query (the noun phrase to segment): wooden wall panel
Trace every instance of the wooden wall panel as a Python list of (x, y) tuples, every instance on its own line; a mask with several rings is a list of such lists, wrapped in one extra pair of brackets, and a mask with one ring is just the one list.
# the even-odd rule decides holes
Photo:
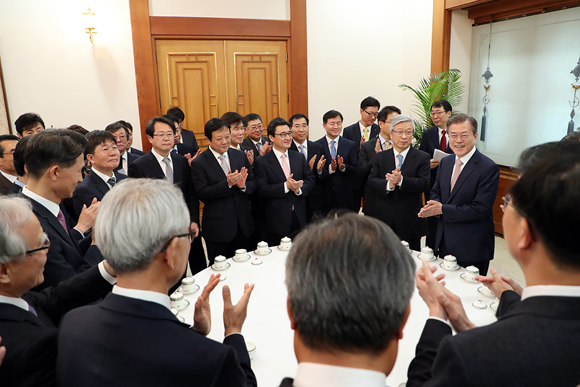
[(503, 237), (503, 228), (502, 223), (503, 213), (500, 207), (503, 203), (505, 197), (509, 191), (512, 184), (518, 179), (518, 175), (514, 168), (509, 167), (505, 166), (500, 166), (500, 176), (499, 187), (498, 191), (493, 207), (493, 215), (495, 228), (495, 232)]
[(291, 36), (289, 40), (289, 57), (290, 55), (288, 77), (290, 88), (289, 92), (290, 98), (288, 117), (297, 113), (301, 113), (308, 116), (308, 97), (307, 52), (307, 29), (306, 0), (290, 0), (290, 6), (291, 22), (290, 20)]
[(431, 64), (431, 73), (438, 73), (449, 69), (450, 46), (451, 28), (451, 23), (452, 11), (445, 9), (445, 0), (434, 0), (433, 13), (432, 41)]
[(177, 17), (167, 17), (151, 16), (151, 34), (169, 36), (173, 35), (184, 36), (233, 36), (256, 37), (285, 37), (287, 38), (291, 36), (290, 21), (280, 20), (275, 20), (219, 18)]

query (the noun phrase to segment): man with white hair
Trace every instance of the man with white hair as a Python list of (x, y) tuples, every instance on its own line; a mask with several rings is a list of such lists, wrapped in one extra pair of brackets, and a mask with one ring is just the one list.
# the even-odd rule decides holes
[(0, 379), (3, 387), (12, 386), (39, 386), (55, 384), (56, 339), (60, 322), (63, 315), (73, 308), (95, 302), (106, 295), (115, 283), (114, 272), (105, 261), (94, 267), (57, 285), (39, 292), (29, 291), (43, 281), (43, 271), (50, 242), (39, 221), (32, 211), (32, 206), (26, 199), (15, 197), (1, 197), (0, 202), (0, 335), (7, 352), (3, 364), (0, 368)]
[(368, 190), (376, 194), (376, 200), (371, 215), (383, 221), (392, 228), (399, 238), (408, 242), (411, 249), (420, 251), (420, 239), (427, 233), (427, 224), (425, 219), (415, 216), (422, 209), (422, 193), (429, 190), (430, 162), (430, 156), (425, 152), (415, 149), (411, 145), (415, 129), (412, 118), (406, 115), (398, 115), (391, 119), (390, 131), (393, 148), (376, 154), (372, 161), (372, 167), (367, 184)]
[(103, 199), (95, 227), (96, 242), (102, 245), (102, 252), (117, 274), (118, 281), (112, 292), (101, 303), (83, 308), (68, 314), (62, 322), (58, 345), (57, 380), (61, 386), (182, 386), (194, 384), (198, 386), (255, 386), (256, 382), (241, 329), (246, 316), (248, 301), (254, 286), (246, 284), (241, 301), (236, 305), (232, 305), (229, 287), (223, 286), (225, 336), (224, 345), (204, 337), (211, 329), (209, 295), (219, 282), (219, 275), (213, 275), (195, 305), (193, 329), (179, 322), (170, 310), (169, 290), (185, 273), (192, 238), (195, 234), (190, 227), (189, 214), (181, 191), (166, 180), (158, 179), (126, 179), (114, 187)]

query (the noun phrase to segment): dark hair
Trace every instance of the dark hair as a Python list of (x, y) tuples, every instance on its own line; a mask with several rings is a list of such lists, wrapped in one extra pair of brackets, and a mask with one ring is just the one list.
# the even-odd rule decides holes
[(75, 124), (70, 126), (66, 129), (74, 131), (84, 136), (86, 136), (89, 132), (88, 130), (79, 125)]
[(28, 136), (23, 138), (16, 144), (15, 151), (13, 155), (13, 159), (14, 167), (18, 176), (24, 176), (26, 173), (24, 166), (25, 166), (25, 161), (24, 156), (28, 141), (34, 136)]
[(431, 109), (435, 108), (439, 108), (441, 107), (443, 108), (445, 112), (452, 112), (452, 107), (450, 103), (446, 100), (440, 100), (435, 102), (431, 105)]
[(131, 132), (131, 135), (133, 132), (133, 126), (127, 121), (121, 120), (117, 121), (119, 122), (127, 129)]
[(24, 131), (40, 122), (43, 128), (45, 128), (45, 123), (39, 115), (35, 113), (25, 113), (20, 116), (15, 122), (16, 132), (22, 135)]
[(459, 114), (455, 116), (452, 116), (447, 122), (447, 128), (448, 128), (453, 124), (460, 124), (465, 122), (469, 122), (471, 126), (472, 132), (474, 135), (477, 134), (478, 126), (476, 119), (465, 114)]
[(158, 122), (166, 124), (171, 128), (174, 134), (176, 133), (176, 129), (173, 121), (170, 120), (162, 116), (158, 116), (158, 117), (151, 118), (148, 122), (146, 126), (146, 131), (145, 131), (147, 136), (153, 137), (155, 133), (155, 123), (159, 123)]
[(250, 113), (244, 117), (246, 122), (244, 124), (246, 127), (250, 121), (256, 120), (260, 120), (261, 123), (262, 121), (262, 120), (261, 116), (255, 113)]
[(328, 120), (334, 118), (340, 115), (341, 121), (343, 121), (343, 117), (341, 113), (335, 110), (330, 110), (323, 115), (323, 123), (326, 124)]
[(303, 114), (299, 113), (297, 114), (295, 114), (289, 118), (288, 122), (289, 122), (291, 126), (293, 126), (293, 122), (298, 119), (303, 118), (306, 120), (308, 126), (309, 124), (309, 120), (307, 116)]
[(275, 136), (277, 126), (285, 125), (289, 128), (291, 128), (291, 124), (283, 118), (281, 117), (277, 117), (270, 121), (268, 125), (267, 130), (267, 134), (273, 136)]
[(234, 112), (226, 112), (219, 118), (222, 120), (226, 122), (230, 125), (230, 127), (234, 124), (240, 122), (245, 126), (244, 123), (244, 117), (239, 114), (240, 113)]
[(113, 134), (119, 130), (120, 129), (124, 129), (124, 130), (128, 140), (130, 135), (130, 134), (128, 130), (125, 126), (121, 121), (117, 121), (115, 122), (110, 124), (106, 126), (105, 131), (109, 132), (109, 133)]
[(20, 139), (18, 136), (7, 134), (3, 135), (0, 135), (0, 158), (3, 158), (4, 156), (4, 147), (2, 146), (2, 142), (7, 141), (19, 141)]
[(164, 115), (161, 117), (165, 118), (173, 123), (175, 127), (175, 124), (179, 124), (179, 118), (178, 118), (175, 116), (168, 114)]
[(369, 107), (373, 107), (376, 106), (379, 110), (380, 108), (380, 102), (375, 98), (371, 96), (369, 96), (367, 97), (361, 101), (360, 108), (364, 110), (365, 109)]
[(25, 164), (29, 174), (39, 179), (44, 174), (47, 169), (54, 165), (57, 165), (62, 168), (68, 168), (74, 165), (78, 157), (83, 154), (87, 141), (85, 137), (78, 133), (67, 129), (49, 129), (32, 136), (26, 147), (24, 158)]
[(381, 122), (386, 122), (387, 119), (389, 114), (396, 112), (396, 113), (401, 114), (401, 110), (395, 106), (386, 106), (381, 110), (380, 110), (377, 116), (377, 120)]
[(579, 141), (580, 139), (580, 131), (576, 130), (578, 131), (573, 131), (564, 136), (560, 141)]
[[(577, 246), (578, 228), (573, 226), (580, 218), (580, 209), (578, 202), (580, 187), (580, 142), (566, 142), (550, 143), (539, 146), (536, 152), (537, 159), (510, 188), (514, 209), (527, 220), (533, 232), (543, 245), (553, 262), (564, 268), (580, 271), (580, 257)], [(539, 151), (543, 146), (548, 149)]]
[(230, 130), (230, 125), (225, 121), (221, 119), (215, 118), (211, 118), (205, 125), (204, 130), (204, 134), (211, 142), (213, 132), (220, 130), (224, 127), (226, 127)]
[(554, 152), (557, 147), (558, 142), (550, 142), (530, 147), (524, 150), (520, 155), (517, 168), (520, 174), (524, 173), (537, 164), (537, 162), (547, 154)]
[(166, 113), (167, 114), (179, 118), (177, 119), (183, 121), (185, 119), (185, 115), (183, 111), (178, 107), (173, 107), (169, 109), (168, 109)]
[(89, 132), (86, 136), (88, 141), (84, 151), (85, 159), (88, 154), (94, 154), (96, 147), (108, 141), (112, 141), (116, 145), (116, 140), (114, 136), (110, 132), (102, 130), (94, 130), (96, 131)]

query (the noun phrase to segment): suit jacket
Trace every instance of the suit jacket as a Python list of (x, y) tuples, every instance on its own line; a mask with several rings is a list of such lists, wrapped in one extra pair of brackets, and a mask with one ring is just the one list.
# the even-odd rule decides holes
[(239, 334), (229, 335), (222, 344), (207, 338), (178, 321), (168, 308), (158, 304), (113, 294), (109, 294), (101, 303), (77, 309), (69, 313), (62, 321), (59, 337), (59, 351), (57, 363), (57, 378), (60, 386), (160, 386), (256, 386), (256, 380), (251, 368), (249, 357), (243, 336)]
[(377, 200), (377, 195), (372, 191), (368, 189), (367, 184), (368, 177), (370, 174), (372, 167), (372, 161), (376, 153), (375, 150), (376, 143), (378, 136), (370, 139), (369, 141), (365, 142), (361, 145), (358, 157), (357, 173), (362, 185), (365, 189), (363, 205), (363, 214), (372, 214)]
[(8, 180), (4, 175), (0, 173), (0, 195), (5, 195), (9, 194), (12, 188), (13, 183)]
[(407, 386), (469, 386), (473, 387), (488, 386), (576, 386), (580, 380), (580, 353), (577, 348), (580, 341), (580, 297), (550, 297), (542, 296), (527, 298), (496, 322), (490, 325), (473, 329), (452, 336), (451, 328), (445, 323), (432, 319), (428, 320), (416, 349), (416, 356), (409, 366)]
[[(132, 164), (141, 157), (141, 156), (135, 153), (127, 152), (127, 161), (128, 169), (130, 169)], [(123, 168), (122, 162), (122, 158), (119, 159), (119, 164), (115, 169), (115, 171), (118, 171)], [(124, 171), (128, 174), (130, 172), (126, 171)]]
[[(185, 154), (190, 154), (190, 156), (194, 157), (197, 151), (194, 152), (194, 151), (192, 147), (184, 143), (178, 143), (177, 146), (177, 153), (180, 155), (185, 156)], [(171, 151), (174, 152), (174, 150)]]
[(448, 156), (442, 159), (436, 181), (431, 191), (431, 199), (442, 203), (442, 214), (438, 219), (436, 242), (436, 249), (438, 249), (443, 238), (448, 251), (459, 260), (466, 262), (477, 262), (493, 260), (494, 251), (494, 241), (493, 205), (497, 194), (499, 182), (499, 167), (490, 159), (476, 150), (473, 155), (463, 169), (456, 182), (453, 192), (450, 191), (452, 173), (456, 156)]
[(7, 353), (0, 371), (0, 379), (3, 387), (14, 386), (51, 386), (56, 384), (55, 373), (58, 326), (63, 315), (71, 309), (96, 301), (105, 296), (113, 287), (101, 277), (98, 267), (94, 267), (61, 283), (55, 287), (49, 287), (40, 292), (29, 291), (21, 297), (36, 310), (37, 316), (14, 305), (0, 303), (0, 335), (2, 339), (2, 345), (7, 348)]
[(97, 246), (93, 245), (83, 244), (79, 245), (75, 239), (75, 232), (71, 227), (69, 223), (69, 218), (65, 215), (67, 226), (69, 233), (67, 234), (58, 219), (47, 209), (41, 204), (30, 198), (23, 196), (30, 201), (34, 213), (38, 219), (44, 231), (48, 236), (51, 244), (48, 253), (44, 269), (44, 282), (31, 290), (39, 291), (49, 286), (54, 286), (78, 273), (82, 272), (93, 266), (97, 265), (103, 258)]
[[(100, 202), (104, 196), (110, 189), (108, 185), (92, 170), (84, 179), (84, 180), (76, 186), (72, 199), (75, 215), (76, 213), (77, 219), (82, 209), (83, 205), (90, 206), (94, 197)], [(117, 182), (119, 182), (127, 177), (126, 175), (116, 172), (114, 172)]]
[[(324, 200), (323, 183), (321, 179), (320, 179), (316, 170), (318, 162), (324, 153), (322, 147), (318, 144), (307, 139), (307, 163), (311, 160), (312, 157), (316, 156), (316, 157), (312, 171), (315, 177), (315, 182), (312, 191), (308, 194), (307, 199), (309, 212), (308, 213), (308, 220), (315, 214), (324, 210), (325, 205)], [(294, 141), (292, 141), (290, 149), (300, 153)]]
[(193, 185), (199, 199), (204, 203), (203, 218), (202, 222), (205, 239), (216, 242), (230, 242), (235, 238), (239, 224), (245, 236), (249, 237), (255, 229), (249, 197), (257, 188), (257, 183), (246, 155), (242, 152), (229, 148), (227, 152), (231, 171), (240, 171), (244, 166), (248, 171), (245, 193), (236, 186), (229, 187), (226, 175), (209, 147), (192, 162)]
[(195, 134), (191, 131), (186, 129), (182, 129), (181, 131), (181, 135), (183, 143), (190, 147), (193, 151), (192, 156), (199, 150), (199, 146), (195, 137)]
[(10, 191), (9, 194), (18, 194), (22, 192), (23, 187), (18, 184), (15, 181), (12, 186)]
[[(254, 162), (257, 158), (261, 157), (259, 151), (258, 151), (256, 146), (253, 141), (250, 137), (246, 137), (241, 144), (253, 150), (254, 154)], [(267, 143), (266, 142), (270, 143), (270, 141), (268, 137), (262, 136), (260, 141), (262, 145), (263, 144)]]
[(325, 213), (337, 207), (349, 209), (358, 212), (358, 208), (353, 208), (354, 199), (353, 198), (353, 192), (356, 182), (355, 178), (357, 173), (358, 153), (358, 145), (351, 141), (342, 137), (338, 137), (338, 145), (337, 154), (344, 158), (345, 172), (339, 170), (338, 165), (336, 171), (332, 174), (329, 173), (329, 167), (332, 160), (326, 136), (314, 142), (321, 146), (323, 151), (326, 162), (323, 172), (318, 176), (323, 182), (323, 190), (326, 203)]
[(429, 189), (430, 156), (424, 152), (414, 149), (411, 145), (400, 170), (403, 177), (401, 186), (395, 186), (394, 191), (386, 191), (387, 185), (385, 175), (396, 169), (396, 162), (393, 148), (376, 154), (373, 159), (372, 168), (367, 185), (368, 189), (377, 195), (376, 205), (371, 215), (381, 220), (391, 227), (401, 240), (406, 240), (419, 238), (426, 234), (427, 228), (426, 218), (419, 218), (417, 215), (423, 206), (422, 194)]
[[(352, 141), (357, 145), (357, 148), (360, 148), (361, 137), (360, 126), (358, 120), (356, 123), (346, 127), (343, 130), (343, 137)], [(380, 134), (380, 129), (379, 124), (373, 123), (369, 135), (369, 139), (374, 138)]]
[(138, 149), (132, 147), (131, 146), (129, 154), (130, 153), (140, 156), (146, 155), (144, 154), (146, 153)]
[[(422, 137), (419, 149), (429, 154), (431, 158), (433, 158), (435, 149), (441, 150), (439, 136), (439, 129), (436, 125), (424, 131)], [(430, 188), (432, 188), (435, 183), (436, 178), (439, 167), (431, 169), (430, 178)], [(447, 142), (446, 153), (450, 154), (454, 154), (448, 143)], [(426, 195), (426, 200), (429, 200), (429, 191)]]
[[(191, 170), (188, 162), (186, 158), (178, 154), (172, 153), (171, 157), (173, 165), (173, 181), (181, 190), (183, 194), (190, 213), (190, 217), (191, 221), (199, 224), (199, 201), (195, 194), (191, 179)], [(130, 165), (129, 170), (129, 177), (140, 178), (166, 179), (165, 175), (152, 151), (140, 158)]]
[(302, 195), (297, 195), (292, 191), (284, 192), (284, 184), (287, 180), (280, 164), (273, 150), (254, 162), (259, 195), (263, 198), (264, 229), (278, 235), (288, 235), (291, 231), (293, 207), (301, 228), (307, 224), (306, 198), (313, 189), (315, 178), (303, 155), (288, 149), (288, 157), (290, 169), (294, 180), (303, 180)]

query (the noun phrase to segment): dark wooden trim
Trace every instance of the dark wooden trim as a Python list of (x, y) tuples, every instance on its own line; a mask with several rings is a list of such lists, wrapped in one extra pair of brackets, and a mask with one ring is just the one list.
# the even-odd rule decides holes
[(289, 41), (289, 69), (288, 73), (289, 87), (288, 91), (290, 95), (289, 117), (297, 113), (301, 113), (308, 116), (308, 80), (307, 57), (307, 47), (306, 0), (292, 0), (290, 3), (290, 10), (291, 20), (290, 24), (291, 30), (291, 38)]
[(445, 0), (434, 0), (433, 5), (432, 47), (431, 58), (431, 73), (438, 73), (449, 69), (450, 46), (451, 32), (451, 23), (452, 11), (445, 9)]
[(468, 9), (468, 17), (474, 20), (474, 24), (486, 23), (493, 19), (494, 21), (542, 13), (580, 6), (580, 2), (577, 0), (552, 1), (540, 0), (509, 0), (501, 0), (491, 3), (489, 3), (474, 7)]
[(150, 16), (151, 35), (161, 35), (204, 36), (235, 36), (258, 37), (291, 37), (290, 21), (280, 20), (245, 19), (223, 18), (180, 17), (166, 17)]
[(490, 2), (496, 0), (446, 0), (445, 3), (445, 8), (448, 10), (463, 9), (474, 6)]
[(149, 143), (145, 141), (146, 137), (145, 130), (148, 120), (152, 117), (159, 115), (159, 107), (156, 88), (154, 58), (149, 21), (149, 9), (148, 0), (129, 0), (131, 20), (135, 69), (138, 102), (140, 123), (140, 129), (142, 141), (142, 147), (144, 151), (148, 151), (151, 147)]
[(500, 176), (498, 192), (493, 206), (493, 214), (495, 229), (496, 234), (503, 236), (503, 226), (502, 224), (503, 212), (499, 206), (503, 204), (504, 198), (508, 193), (511, 186), (518, 178), (518, 174), (514, 168), (500, 165)]
[(9, 134), (17, 134), (13, 131), (16, 131), (12, 127), (8, 105), (8, 101), (6, 91), (6, 86), (5, 81), (3, 75), (1, 61), (0, 62), (0, 85), (2, 89), (1, 91), (4, 99), (4, 107), (6, 114)]

